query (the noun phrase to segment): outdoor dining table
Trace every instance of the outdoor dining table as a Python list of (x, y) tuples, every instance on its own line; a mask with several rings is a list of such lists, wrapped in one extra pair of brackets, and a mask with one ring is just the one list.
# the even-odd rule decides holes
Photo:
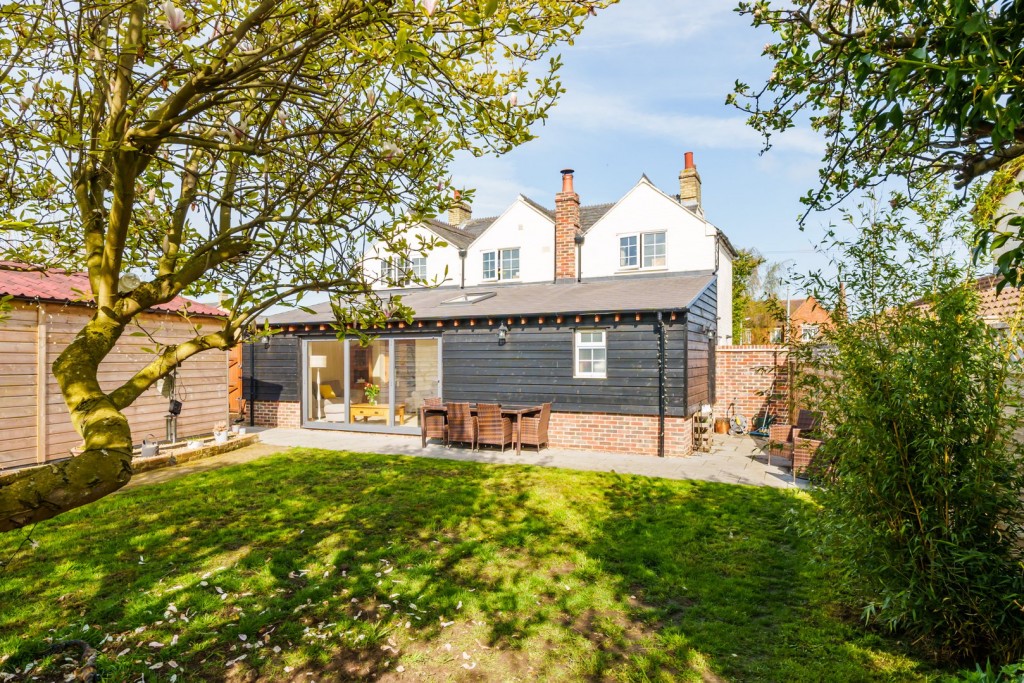
[[(501, 404), (501, 415), (514, 420), (514, 437), (517, 455), (521, 454), (520, 419), (524, 416), (542, 411), (542, 405), (521, 405), (513, 404), (509, 405)], [(447, 404), (442, 404), (435, 406), (421, 406), (419, 413), (421, 432), (421, 445), (426, 448), (426, 427), (424, 418), (426, 414), (447, 414)], [(476, 403), (471, 403), (470, 408), (472, 413), (476, 414)]]

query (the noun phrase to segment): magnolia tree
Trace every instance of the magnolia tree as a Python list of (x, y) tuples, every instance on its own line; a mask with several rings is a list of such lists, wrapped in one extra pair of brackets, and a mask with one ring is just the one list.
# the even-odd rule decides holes
[[(272, 305), (299, 302), (307, 292), (332, 292), (341, 322), (371, 323), (405, 312), (399, 300), (383, 302), (367, 295), (374, 279), (362, 256), (367, 244), (374, 241), (401, 255), (433, 246), (405, 238), (402, 227), (442, 211), (452, 202), (448, 167), (455, 153), (502, 153), (530, 138), (529, 124), (543, 118), (559, 92), (557, 46), (572, 42), (587, 17), (612, 0), (205, 0), (77, 4), (43, 0), (0, 7), (0, 200), (4, 211), (0, 258), (8, 267), (85, 269), (96, 311), (52, 368), (85, 449), (76, 458), (0, 478), (0, 531), (18, 528), (104, 496), (131, 478), (132, 435), (122, 410), (188, 358), (203, 351), (230, 348)], [(163, 347), (124, 384), (106, 392), (97, 381), (98, 369), (137, 314), (180, 294), (201, 295), (226, 292), (224, 323), (181, 344)]]

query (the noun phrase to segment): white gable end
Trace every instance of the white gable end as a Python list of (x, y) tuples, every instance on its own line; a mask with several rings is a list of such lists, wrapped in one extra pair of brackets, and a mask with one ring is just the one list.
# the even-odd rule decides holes
[[(584, 279), (588, 278), (635, 274), (639, 272), (676, 272), (714, 270), (716, 266), (716, 228), (681, 206), (643, 178), (587, 232), (582, 250), (582, 269)], [(637, 251), (643, 250), (644, 235), (664, 234), (664, 264), (644, 268), (642, 253), (638, 253), (637, 265), (623, 267), (620, 260), (620, 244), (623, 237), (637, 235)]]
[(516, 201), (479, 236), (469, 247), (466, 264), (466, 282), (468, 287), (496, 280), (485, 278), (484, 265), (484, 253), (493, 253), (496, 260), (500, 262), (500, 252), (518, 249), (518, 277), (506, 280), (510, 282), (538, 282), (554, 280), (554, 225), (553, 220), (520, 198)]
[[(436, 246), (426, 253), (426, 279), (429, 284), (459, 284), (461, 266), (457, 247), (450, 243), (443, 247)], [(421, 225), (416, 225), (406, 229), (403, 234), (409, 246), (409, 258), (421, 257), (418, 251), (423, 245), (435, 242), (444, 242), (443, 238)], [(393, 255), (382, 245), (373, 243), (366, 253), (367, 262), (366, 269), (376, 277), (380, 277), (383, 265)], [(375, 288), (382, 289), (387, 288), (386, 283), (378, 283)]]

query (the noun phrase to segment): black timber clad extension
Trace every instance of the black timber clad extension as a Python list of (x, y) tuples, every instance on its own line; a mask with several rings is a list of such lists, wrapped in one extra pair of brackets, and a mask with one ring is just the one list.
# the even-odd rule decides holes
[(276, 335), (271, 337), (269, 345), (265, 346), (261, 343), (244, 345), (242, 366), (243, 386), (243, 398), (247, 400), (251, 398), (251, 384), (252, 354), (255, 349), (256, 381), (256, 401), (300, 401), (300, 375), (301, 371), (299, 338), (291, 336)]
[[(551, 401), (556, 412), (601, 412), (650, 415), (658, 415), (658, 345), (653, 316), (645, 315), (640, 322), (561, 324), (511, 325), (507, 343), (499, 346), (495, 330), (486, 327), (449, 329), (443, 334), (443, 385), (445, 400), (474, 402), (525, 403), (532, 404)], [(578, 329), (606, 329), (607, 379), (574, 378), (574, 332)], [(669, 370), (667, 374), (668, 415), (683, 416), (685, 407), (685, 369), (682, 362), (685, 342), (685, 323), (681, 315), (668, 326)]]
[(717, 291), (716, 282), (712, 282), (702, 294), (691, 304), (687, 318), (688, 348), (686, 358), (686, 364), (689, 380), (687, 414), (691, 414), (697, 410), (702, 403), (714, 403), (714, 348), (709, 339), (707, 331), (717, 329)]

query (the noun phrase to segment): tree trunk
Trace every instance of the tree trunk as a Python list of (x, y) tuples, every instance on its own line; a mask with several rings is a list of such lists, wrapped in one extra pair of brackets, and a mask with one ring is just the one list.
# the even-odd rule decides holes
[(54, 362), (53, 369), (76, 429), (84, 440), (84, 452), (64, 461), (23, 470), (0, 477), (0, 532), (5, 532), (44, 520), (101, 498), (125, 485), (131, 479), (132, 437), (127, 419), (102, 390), (98, 382), (99, 365), (113, 347), (123, 330), (123, 325), (99, 311)]

